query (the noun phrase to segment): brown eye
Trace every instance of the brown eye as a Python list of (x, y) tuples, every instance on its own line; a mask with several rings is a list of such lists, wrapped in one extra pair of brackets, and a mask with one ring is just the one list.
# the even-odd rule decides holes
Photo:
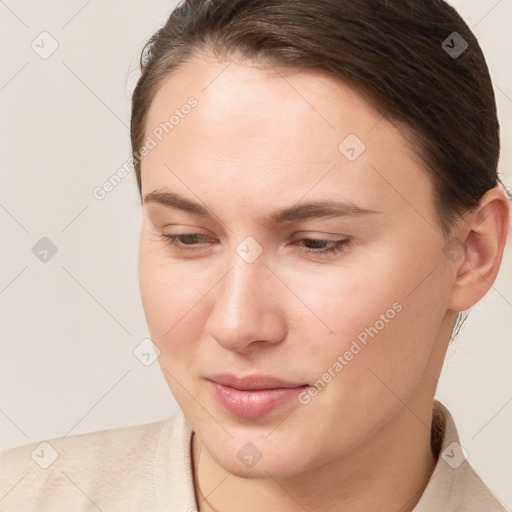
[(165, 234), (160, 236), (166, 245), (170, 245), (174, 247), (179, 251), (192, 251), (197, 250), (197, 242), (204, 242), (209, 240), (208, 236), (198, 233), (184, 233), (186, 234), (169, 235)]
[(322, 255), (331, 254), (336, 254), (344, 251), (350, 244), (350, 239), (347, 238), (339, 240), (327, 239), (318, 239), (304, 238), (297, 241), (300, 242), (307, 242), (305, 244), (313, 247), (305, 247), (303, 244), (300, 249), (301, 252), (307, 252), (313, 254), (318, 254)]

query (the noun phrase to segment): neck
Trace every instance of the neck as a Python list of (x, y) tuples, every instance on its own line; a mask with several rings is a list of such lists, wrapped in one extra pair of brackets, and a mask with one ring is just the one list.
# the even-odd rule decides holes
[(356, 512), (371, 510), (409, 512), (413, 510), (429, 480), (437, 460), (431, 451), (431, 426), (433, 401), (421, 407), (414, 403), (410, 403), (378, 433), (372, 436), (372, 440), (323, 465), (285, 479), (264, 478), (254, 479), (239, 477), (225, 470), (214, 461), (195, 434), (192, 441), (195, 487), (198, 491), (199, 512), (232, 512), (239, 510), (254, 512), (267, 509), (288, 512), (306, 510), (313, 512), (350, 510)]

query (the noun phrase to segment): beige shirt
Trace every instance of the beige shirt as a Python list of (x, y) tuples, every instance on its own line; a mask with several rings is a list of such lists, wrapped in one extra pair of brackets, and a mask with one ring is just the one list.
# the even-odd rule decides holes
[[(60, 512), (81, 511), (124, 512), (136, 511), (197, 512), (191, 462), (191, 445), (192, 429), (181, 412), (171, 418), (153, 423), (70, 436), (0, 451), (0, 512)], [(460, 447), (457, 431), (450, 413), (436, 401), (442, 442), (437, 464), (428, 484), (414, 512), (438, 512), (442, 511), (479, 512), (506, 511), (473, 470)]]

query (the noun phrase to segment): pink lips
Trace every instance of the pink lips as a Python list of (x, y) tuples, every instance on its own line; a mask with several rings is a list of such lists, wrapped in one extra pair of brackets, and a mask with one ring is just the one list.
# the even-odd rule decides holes
[(265, 416), (278, 406), (295, 398), (308, 385), (287, 382), (272, 377), (258, 376), (239, 378), (225, 374), (208, 377), (208, 383), (214, 397), (228, 412), (240, 417), (254, 419)]

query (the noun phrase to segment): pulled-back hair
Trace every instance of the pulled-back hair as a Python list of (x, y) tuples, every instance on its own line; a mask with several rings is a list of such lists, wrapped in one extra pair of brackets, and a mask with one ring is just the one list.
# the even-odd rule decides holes
[(456, 217), (476, 206), (485, 192), (496, 186), (499, 181), (497, 170), (500, 149), (499, 130), (494, 93), (487, 65), (477, 39), (455, 9), (441, 0), (183, 0), (171, 14), (164, 26), (151, 37), (141, 55), (141, 76), (132, 96), (131, 141), (138, 187), (141, 195), (141, 167), (138, 152), (144, 142), (148, 109), (163, 80), (196, 57), (211, 55), (221, 59), (249, 59), (264, 64), (319, 71), (336, 78), (355, 89), (386, 119), (404, 128), (403, 132), (431, 175), (434, 183), (434, 201), (439, 224), (446, 236)]

